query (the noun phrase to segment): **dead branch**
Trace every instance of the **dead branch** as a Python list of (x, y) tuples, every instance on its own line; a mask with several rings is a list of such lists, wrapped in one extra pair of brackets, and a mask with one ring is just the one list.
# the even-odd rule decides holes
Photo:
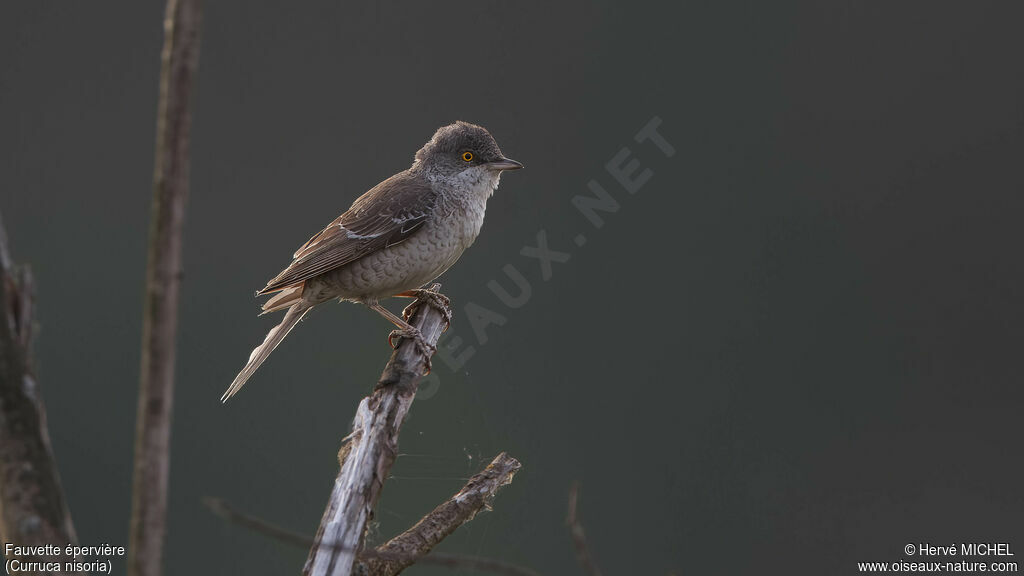
[[(374, 550), (347, 550), (358, 553), (359, 560), (365, 564), (364, 573), (370, 576), (380, 576), (396, 574), (413, 563), (442, 566), (457, 569), (474, 569), (507, 576), (540, 576), (535, 571), (494, 559), (471, 556), (436, 553), (429, 553), (431, 548), (461, 525), (470, 520), (482, 509), (489, 509), (489, 505), (499, 488), (509, 483), (520, 466), (518, 461), (503, 452), (485, 469), (471, 478), (457, 494), (423, 518), (414, 527)], [(227, 520), (285, 543), (307, 547), (314, 544), (314, 540), (261, 519), (236, 511), (219, 499), (206, 499), (206, 504), (213, 512)], [(342, 548), (327, 542), (320, 542), (320, 548)]]
[[(45, 408), (31, 365), (31, 348), (34, 330), (33, 317), (34, 292), (31, 275), (27, 267), (16, 267), (8, 253), (6, 233), (0, 220), (0, 540), (19, 546), (41, 546), (49, 544), (60, 547), (78, 543), (62, 488), (48, 433)], [(13, 555), (21, 560), (53, 561), (71, 559), (64, 557)]]
[(394, 576), (425, 555), (458, 527), (474, 518), (480, 510), (488, 509), (499, 488), (510, 483), (522, 464), (502, 451), (482, 472), (473, 476), (463, 488), (450, 499), (433, 510), (411, 528), (375, 549), (384, 556), (366, 561), (369, 576)]
[[(208, 497), (204, 502), (214, 513), (228, 521), (237, 524), (281, 542), (292, 545), (308, 548), (313, 545), (314, 539), (281, 527), (265, 520), (235, 510), (222, 500)], [(508, 576), (541, 576), (535, 571), (498, 560), (473, 556), (437, 553), (432, 553), (417, 559), (417, 563), (446, 567), (454, 569), (473, 569)], [(359, 553), (360, 560), (377, 559), (400, 560), (401, 556), (375, 550), (366, 550)], [(328, 542), (321, 546), (331, 546)]]
[[(397, 454), (399, 431), (411, 405), (429, 358), (409, 339), (404, 339), (391, 356), (373, 393), (359, 404), (350, 434), (340, 456), (343, 461), (303, 572), (306, 576), (350, 576), (358, 552), (362, 547), (366, 525), (372, 516), (374, 507)], [(434, 347), (446, 323), (445, 314), (425, 300), (417, 308), (410, 322), (418, 328), (427, 342)], [(441, 285), (435, 284), (431, 289), (438, 290)]]
[(574, 482), (570, 489), (568, 507), (567, 522), (579, 563), (589, 576), (601, 576), (601, 572), (595, 563), (585, 536), (583, 527), (577, 516), (577, 505), (579, 489), (579, 482)]
[(182, 272), (182, 234), (189, 170), (190, 104), (198, 61), (201, 0), (168, 0), (164, 23), (164, 40), (158, 109), (153, 194), (144, 308), (140, 390), (137, 418), (132, 506), (127, 572), (131, 576), (158, 576), (161, 572), (164, 535), (166, 530), (166, 510), (178, 303)]

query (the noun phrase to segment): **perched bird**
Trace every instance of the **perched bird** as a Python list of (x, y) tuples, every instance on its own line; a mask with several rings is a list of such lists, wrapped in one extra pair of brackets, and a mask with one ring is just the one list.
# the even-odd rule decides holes
[(486, 202), (498, 186), (501, 172), (523, 168), (522, 164), (504, 156), (490, 133), (482, 127), (460, 121), (439, 129), (416, 154), (411, 167), (383, 181), (357, 199), (350, 208), (294, 252), (292, 264), (268, 282), (258, 295), (277, 293), (262, 305), (263, 313), (287, 309), (284, 319), (268, 333), (263, 343), (254, 349), (247, 363), (222, 396), (223, 402), (235, 394), (310, 309), (332, 299), (361, 303), (381, 314), (399, 329), (391, 334), (415, 339), (419, 345), (426, 345), (418, 330), (380, 304), (381, 299), (394, 296), (418, 296), (428, 291), (420, 289), (451, 267), (476, 238), (483, 224)]

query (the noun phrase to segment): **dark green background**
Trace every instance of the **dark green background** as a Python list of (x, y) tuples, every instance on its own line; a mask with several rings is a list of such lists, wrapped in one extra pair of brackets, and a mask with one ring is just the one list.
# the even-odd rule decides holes
[[(291, 252), (376, 182), (403, 168), (436, 127), (460, 118), (485, 125), (527, 170), (505, 175), (478, 242), (441, 281), (457, 307), (453, 335), (477, 350), (459, 371), (436, 362), (434, 394), (415, 403), (372, 535), (379, 541), (412, 524), (502, 449), (523, 461), (523, 470), (486, 513), (445, 542), (441, 550), (502, 558), (551, 574), (579, 574), (563, 522), (569, 483), (583, 482), (582, 513), (597, 559), (607, 574), (854, 574), (856, 561), (898, 561), (907, 542), (1007, 541), (1024, 550), (1021, 393), (1024, 97), (1019, 3), (709, 3), (592, 5), (581, 3), (266, 3), (209, 1), (206, 7), (195, 108), (166, 562), (171, 574), (297, 573), (306, 553), (225, 523), (201, 506), (207, 495), (299, 532), (314, 532), (336, 470), (335, 454), (359, 399), (370, 390), (387, 356), (387, 323), (360, 306), (327, 304), (300, 326), (235, 400), (222, 407), (219, 396), (275, 319), (257, 318), (253, 292), (288, 262)], [(37, 363), (65, 489), (82, 543), (126, 545), (142, 299), (162, 15), (161, 2), (4, 2), (0, 11), (0, 206), (17, 259), (31, 263), (38, 277), (39, 325)], [(608, 176), (603, 165), (625, 145), (655, 176), (632, 197)], [(595, 178), (622, 203), (597, 231), (571, 205)], [(527, 305), (510, 311), (486, 287), (508, 263), (522, 271), (534, 289)], [(518, 254), (543, 228), (553, 249), (572, 253), (545, 282), (535, 261)], [(462, 308), (471, 301), (506, 316), (479, 345)], [(671, 159), (632, 136), (654, 115), (677, 152)]]

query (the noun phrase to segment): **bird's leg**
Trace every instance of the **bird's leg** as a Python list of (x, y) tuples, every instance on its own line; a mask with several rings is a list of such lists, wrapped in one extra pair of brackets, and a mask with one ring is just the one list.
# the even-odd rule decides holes
[(400, 297), (416, 298), (415, 300), (403, 309), (403, 319), (409, 320), (418, 307), (425, 302), (430, 304), (440, 311), (445, 318), (446, 322), (445, 331), (450, 327), (452, 318), (451, 303), (448, 297), (440, 293), (437, 289), (439, 285), (435, 284), (428, 288), (422, 288), (407, 291), (394, 295)]
[(397, 336), (413, 338), (422, 338), (420, 331), (405, 320), (396, 315), (376, 301), (366, 302), (366, 304), (369, 308), (379, 313), (399, 329), (392, 332), (388, 338), (389, 343), (394, 348), (398, 347), (391, 342)]
[(426, 360), (426, 369), (428, 374), (431, 367), (430, 357), (437, 348), (427, 343), (419, 329), (413, 326), (384, 307), (376, 301), (369, 301), (364, 303), (370, 308), (383, 316), (395, 325), (398, 329), (391, 332), (388, 337), (388, 343), (394, 348), (398, 347), (393, 341), (395, 337), (403, 337), (413, 339)]

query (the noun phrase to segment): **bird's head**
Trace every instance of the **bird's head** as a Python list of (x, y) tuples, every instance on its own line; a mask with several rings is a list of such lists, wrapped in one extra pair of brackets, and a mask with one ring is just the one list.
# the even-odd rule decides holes
[(455, 177), (460, 175), (497, 180), (498, 176), (502, 171), (520, 169), (523, 165), (504, 156), (491, 134), (484, 127), (459, 121), (438, 129), (433, 136), (415, 155), (415, 162), (429, 171), (445, 177)]

